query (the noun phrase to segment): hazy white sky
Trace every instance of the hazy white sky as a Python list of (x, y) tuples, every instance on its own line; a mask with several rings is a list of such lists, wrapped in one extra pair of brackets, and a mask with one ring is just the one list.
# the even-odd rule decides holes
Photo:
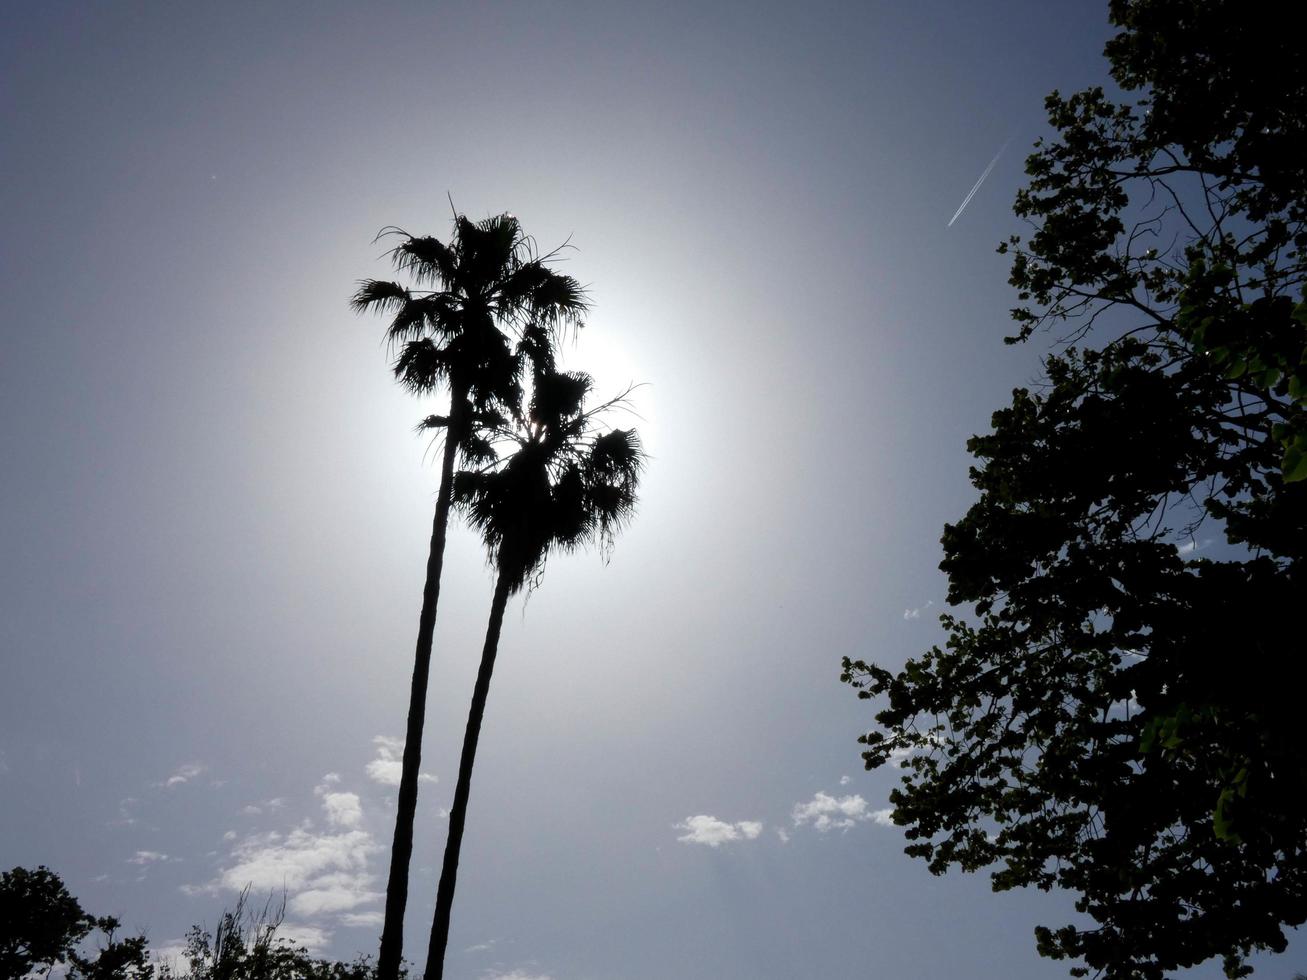
[[(553, 562), (539, 592), (510, 610), (480, 749), (450, 948), (451, 977), (584, 978), (1053, 977), (1065, 968), (1035, 957), (1032, 927), (1071, 915), (1065, 896), (991, 895), (984, 877), (930, 877), (883, 815), (893, 773), (863, 773), (856, 740), (872, 713), (836, 680), (844, 654), (897, 664), (937, 639), (939, 534), (970, 502), (964, 442), (1035, 368), (1038, 350), (1003, 347), (1012, 297), (995, 243), (1017, 228), (1009, 206), (1048, 91), (1101, 82), (1106, 4), (1079, 2), (761, 4), (559, 3), (37, 4), (11, 8), (0, 47), (2, 348), (0, 381), (0, 866), (49, 864), (94, 913), (114, 914), (166, 947), (195, 922), (213, 923), (241, 886), (287, 890), (292, 925), (324, 955), (374, 951), (436, 470), (411, 428), (426, 411), (390, 383), (379, 322), (352, 317), (345, 305), (357, 279), (387, 274), (373, 236), (383, 224), (444, 236), (450, 195), (473, 218), (511, 209), (545, 249), (572, 238), (566, 270), (590, 285), (595, 309), (569, 364), (590, 367), (606, 390), (636, 379), (651, 461), (640, 514), (606, 568), (593, 554)], [(424, 951), (444, 822), (491, 583), (475, 539), (461, 528), (451, 536), (437, 635), (407, 950)], [(1005, 139), (1009, 147), (952, 228), (945, 224)]]

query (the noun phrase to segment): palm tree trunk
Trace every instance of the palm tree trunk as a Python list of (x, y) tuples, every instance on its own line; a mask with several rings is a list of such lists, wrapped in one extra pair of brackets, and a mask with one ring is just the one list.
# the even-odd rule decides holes
[(377, 980), (398, 980), (403, 950), (403, 926), (408, 894), (409, 868), (412, 850), (426, 704), (435, 623), (452, 493), (453, 472), (464, 421), (470, 414), (465, 389), (452, 391), (451, 403), (425, 579), (412, 678), (395, 825), (377, 970)]
[(443, 976), (443, 962), (448, 939), (452, 906), (474, 761), (488, 695), (506, 604), (512, 590), (508, 577), (501, 573), (497, 579), (482, 657), (469, 712), (454, 798), (450, 812), (448, 833), (437, 897), (424, 980), (440, 980)]

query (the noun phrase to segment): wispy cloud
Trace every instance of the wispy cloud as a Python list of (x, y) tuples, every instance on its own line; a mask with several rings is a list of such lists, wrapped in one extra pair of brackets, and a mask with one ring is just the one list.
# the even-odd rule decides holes
[(188, 763), (179, 766), (168, 778), (154, 785), (166, 788), (170, 788), (190, 782), (203, 773), (206, 768), (200, 763)]
[(764, 825), (760, 822), (747, 820), (730, 823), (709, 815), (694, 815), (675, 825), (673, 829), (686, 831), (676, 839), (681, 842), (706, 845), (715, 848), (725, 843), (743, 840), (755, 840), (761, 833)]
[(485, 972), (482, 976), (482, 980), (552, 980), (551, 975), (530, 972), (519, 968), (506, 972), (492, 970)]
[(249, 804), (242, 808), (241, 813), (248, 816), (260, 815), (265, 812), (274, 813), (285, 807), (285, 800), (281, 797), (276, 797), (257, 803)]
[(121, 800), (119, 804), (119, 819), (110, 822), (110, 826), (133, 826), (139, 821), (134, 811), (139, 802), (138, 798), (132, 797), (128, 797)]
[(819, 791), (809, 802), (795, 804), (792, 813), (794, 827), (810, 826), (816, 831), (824, 833), (835, 829), (846, 830), (861, 822), (870, 822), (893, 827), (889, 808), (873, 810), (864, 798), (857, 794), (838, 797)]
[(382, 850), (364, 824), (364, 811), (358, 794), (334, 788), (339, 780), (325, 779), (315, 789), (328, 827), (319, 831), (309, 819), (287, 832), (271, 831), (240, 836), (229, 832), (222, 837), (228, 849), (215, 876), (206, 883), (182, 887), (188, 894), (238, 892), (248, 887), (255, 893), (284, 893), (289, 920), (280, 932), (315, 951), (327, 945), (335, 925), (374, 925), (378, 920), (376, 911), (367, 907), (383, 897), (369, 868), (370, 857)]
[(928, 600), (924, 605), (914, 608), (907, 608), (904, 610), (903, 617), (906, 620), (912, 620), (919, 619), (923, 613), (934, 605), (933, 600)]
[[(365, 770), (371, 780), (382, 785), (396, 787), (400, 786), (402, 769), (403, 739), (388, 736), (378, 735), (373, 740), (376, 750), (376, 757), (367, 763)], [(424, 772), (419, 774), (419, 782), (435, 783), (439, 780), (435, 775)]]
[(127, 859), (127, 863), (142, 866), (168, 860), (168, 855), (160, 852), (145, 850), (137, 850), (133, 857)]

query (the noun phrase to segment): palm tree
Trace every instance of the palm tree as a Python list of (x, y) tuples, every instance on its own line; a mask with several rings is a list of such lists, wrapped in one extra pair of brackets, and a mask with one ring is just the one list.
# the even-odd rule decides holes
[(528, 418), (517, 417), (515, 427), (492, 430), (491, 437), (514, 444), (514, 451), (503, 460), (477, 471), (459, 473), (455, 480), (454, 503), (481, 534), (497, 576), (483, 651), (467, 722), (436, 903), (425, 974), (427, 980), (441, 980), (473, 768), (507, 600), (523, 588), (537, 583), (549, 555), (597, 542), (606, 554), (617, 531), (631, 517), (644, 456), (635, 431), (618, 429), (598, 434), (596, 417), (606, 409), (625, 401), (625, 394), (593, 410), (583, 411), (583, 403), (593, 384), (586, 374), (537, 372)]
[[(384, 229), (379, 237), (394, 234), (402, 240), (389, 254), (396, 269), (411, 276), (415, 289), (390, 281), (364, 280), (351, 301), (356, 312), (375, 311), (391, 316), (387, 341), (402, 348), (393, 370), (408, 389), (421, 393), (447, 388), (451, 399), (448, 415), (430, 417), (422, 426), (444, 430), (444, 447), (417, 638), (378, 967), (378, 980), (396, 980), (399, 974), (429, 672), (455, 463), (460, 453), (477, 458), (481, 452), (478, 426), (498, 419), (497, 407), (517, 412), (521, 397), (520, 380), (525, 363), (535, 358), (552, 365), (552, 343), (567, 327), (578, 326), (586, 307), (584, 292), (574, 278), (554, 272), (546, 265), (557, 253), (540, 256), (514, 216), (506, 214), (476, 222), (456, 213), (453, 237), (447, 244), (431, 237), (414, 237), (396, 228)], [(518, 351), (513, 351), (509, 334), (518, 337)]]

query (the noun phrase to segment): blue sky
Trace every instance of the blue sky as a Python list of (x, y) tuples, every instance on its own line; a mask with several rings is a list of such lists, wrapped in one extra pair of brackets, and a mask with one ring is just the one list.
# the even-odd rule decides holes
[[(635, 380), (651, 460), (640, 514), (606, 567), (595, 554), (553, 562), (539, 591), (510, 607), (477, 766), (450, 947), (452, 978), (1048, 977), (1064, 970), (1034, 955), (1032, 928), (1072, 916), (1066, 896), (991, 895), (984, 877), (931, 877), (881, 817), (893, 773), (863, 773), (856, 741), (872, 715), (837, 679), (844, 654), (896, 665), (938, 639), (940, 530), (971, 501), (964, 442), (1036, 369), (1041, 346), (1004, 347), (1012, 296), (996, 243), (1018, 228), (1009, 207), (1048, 92), (1104, 82), (1105, 4), (1003, 3), (724, 4), (39, 4), (12, 18), (2, 48), (3, 200), (0, 521), (0, 865), (50, 865), (88, 906), (169, 947), (195, 922), (213, 922), (243, 884), (287, 891), (290, 926), (327, 956), (374, 951), (393, 809), (393, 763), (403, 722), (436, 472), (412, 425), (427, 412), (390, 382), (379, 322), (354, 317), (345, 306), (357, 280), (387, 274), (375, 233), (385, 224), (443, 236), (452, 200), (474, 218), (511, 209), (545, 249), (571, 239), (565, 270), (589, 285), (595, 309), (567, 364), (592, 370), (604, 391)], [(492, 583), (475, 538), (462, 528), (452, 533), (436, 640), (407, 950), (424, 950), (443, 826)], [(947, 222), (1003, 143), (1008, 147), (952, 227)]]

